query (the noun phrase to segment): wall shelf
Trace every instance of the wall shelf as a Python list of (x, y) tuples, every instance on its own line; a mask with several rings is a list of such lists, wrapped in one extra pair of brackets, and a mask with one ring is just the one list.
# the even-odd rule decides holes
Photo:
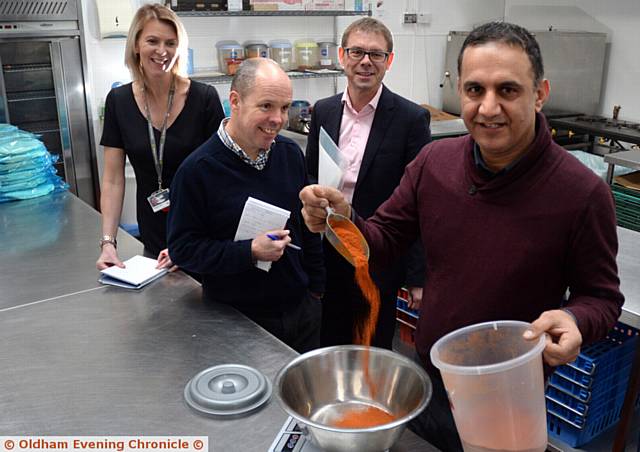
[[(334, 78), (344, 76), (344, 71), (338, 71), (327, 73), (303, 72), (291, 71), (286, 73), (292, 80), (299, 79), (328, 78)], [(210, 85), (216, 85), (228, 83), (231, 83), (233, 76), (227, 75), (215, 75), (199, 74), (196, 72), (188, 77), (192, 79)]]
[(319, 11), (299, 10), (261, 11), (206, 11), (175, 11), (178, 16), (185, 17), (214, 17), (237, 16), (241, 16), (245, 17), (252, 16), (294, 16), (298, 17), (303, 16), (321, 16), (325, 17), (334, 16), (371, 16), (371, 11), (357, 11), (335, 10), (323, 10)]

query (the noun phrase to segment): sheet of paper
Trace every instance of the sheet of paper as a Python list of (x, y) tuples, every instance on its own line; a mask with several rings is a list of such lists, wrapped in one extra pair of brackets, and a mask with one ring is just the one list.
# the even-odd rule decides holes
[[(281, 208), (254, 198), (249, 197), (245, 203), (234, 239), (234, 241), (245, 240), (250, 240), (270, 230), (283, 229), (290, 216), (290, 211)], [(272, 262), (266, 262), (258, 261), (256, 266), (265, 271), (269, 271)]]
[(101, 271), (101, 273), (108, 276), (125, 282), (135, 286), (139, 286), (147, 281), (152, 279), (160, 274), (166, 273), (167, 269), (156, 269), (157, 260), (138, 255), (137, 255), (125, 261), (124, 260), (125, 268), (113, 266)]
[(322, 126), (319, 135), (319, 153), (318, 184), (328, 186), (338, 189), (341, 189), (343, 174), (341, 167), (340, 152), (338, 147)]

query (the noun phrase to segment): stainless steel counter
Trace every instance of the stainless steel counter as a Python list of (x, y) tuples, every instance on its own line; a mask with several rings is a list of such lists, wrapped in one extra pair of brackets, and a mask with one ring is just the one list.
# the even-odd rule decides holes
[[(259, 370), (272, 380), (281, 366), (295, 356), (294, 352), (265, 331), (231, 309), (220, 306), (209, 308), (200, 302), (201, 289), (181, 272), (162, 279), (139, 292), (129, 292), (116, 288), (106, 288), (93, 292), (66, 296), (55, 300), (1, 313), (0, 322), (0, 361), (13, 364), (0, 368), (0, 431), (7, 434), (78, 435), (86, 434), (189, 435), (209, 435), (212, 450), (265, 451), (286, 418), (274, 397), (263, 410), (244, 418), (224, 421), (207, 418), (191, 412), (183, 400), (184, 385), (199, 371), (211, 366), (230, 362), (249, 365)], [(239, 444), (240, 448), (220, 448), (225, 445)]]
[(603, 157), (605, 162), (608, 163), (607, 182), (611, 185), (614, 175), (614, 167), (617, 165), (638, 170), (640, 169), (640, 150), (629, 150), (625, 151), (617, 152), (607, 154)]
[[(170, 274), (139, 291), (102, 286), (96, 282), (97, 237), (99, 237), (99, 215), (72, 195), (63, 194), (15, 203), (0, 204), (0, 375), (0, 435), (208, 435), (210, 450), (264, 452), (275, 438), (287, 416), (280, 408), (274, 395), (264, 408), (243, 418), (223, 420), (204, 417), (191, 411), (183, 400), (183, 389), (188, 380), (201, 370), (221, 363), (238, 363), (255, 367), (273, 381), (278, 370), (296, 355), (294, 351), (233, 309), (221, 305), (209, 306), (201, 302), (201, 286), (181, 272)], [(437, 450), (407, 430), (392, 451), (399, 452)], [(121, 258), (142, 253), (142, 244), (122, 232), (118, 236)]]
[(439, 121), (432, 121), (430, 125), (432, 138), (437, 139), (449, 137), (453, 137), (467, 134), (468, 132), (463, 120), (460, 118), (456, 119)]
[[(29, 200), (0, 204), (0, 289), (0, 310), (18, 305), (99, 288), (95, 263), (99, 255), (98, 240), (101, 235), (100, 217), (95, 210), (71, 194), (65, 192)], [(143, 251), (141, 243), (121, 230), (118, 235), (119, 254), (121, 258), (128, 258)]]

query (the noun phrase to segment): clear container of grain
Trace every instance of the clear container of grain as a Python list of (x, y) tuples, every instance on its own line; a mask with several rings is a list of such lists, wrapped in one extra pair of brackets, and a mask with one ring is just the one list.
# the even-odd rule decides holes
[(335, 69), (338, 65), (337, 51), (337, 47), (336, 43), (332, 42), (318, 42), (319, 56), (319, 67), (326, 69)]
[(244, 43), (245, 53), (245, 58), (269, 58), (269, 47), (265, 42), (261, 41), (248, 41)]
[(319, 63), (319, 50), (318, 45), (315, 41), (309, 40), (301, 40), (295, 42), (295, 59), (298, 70), (313, 69), (318, 67)]
[(230, 41), (220, 41), (216, 44), (219, 70), (220, 72), (229, 73), (228, 69), (227, 60), (240, 60), (244, 59), (244, 47), (236, 41)]
[(293, 57), (292, 44), (287, 40), (274, 40), (269, 43), (269, 50), (270, 58), (280, 65), (282, 69), (286, 71), (290, 71), (293, 67)]

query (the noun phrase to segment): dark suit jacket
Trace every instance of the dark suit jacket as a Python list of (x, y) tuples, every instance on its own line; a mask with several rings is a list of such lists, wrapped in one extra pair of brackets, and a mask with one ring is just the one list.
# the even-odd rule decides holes
[[(431, 141), (430, 125), (430, 112), (418, 105), (392, 92), (384, 86), (376, 110), (370, 134), (367, 142), (351, 205), (362, 218), (369, 218), (381, 204), (388, 199), (398, 185), (407, 164), (412, 161), (423, 147)], [(342, 93), (319, 101), (314, 105), (306, 152), (307, 165), (311, 181), (316, 182), (318, 175), (318, 145), (320, 126), (324, 128), (337, 145), (338, 143), (343, 110)], [(378, 283), (386, 282), (397, 288), (404, 282), (411, 286), (422, 286), (424, 281), (424, 262), (421, 247), (417, 246), (410, 252), (410, 270), (405, 281), (406, 262), (392, 268), (384, 270), (384, 282), (376, 278)]]

